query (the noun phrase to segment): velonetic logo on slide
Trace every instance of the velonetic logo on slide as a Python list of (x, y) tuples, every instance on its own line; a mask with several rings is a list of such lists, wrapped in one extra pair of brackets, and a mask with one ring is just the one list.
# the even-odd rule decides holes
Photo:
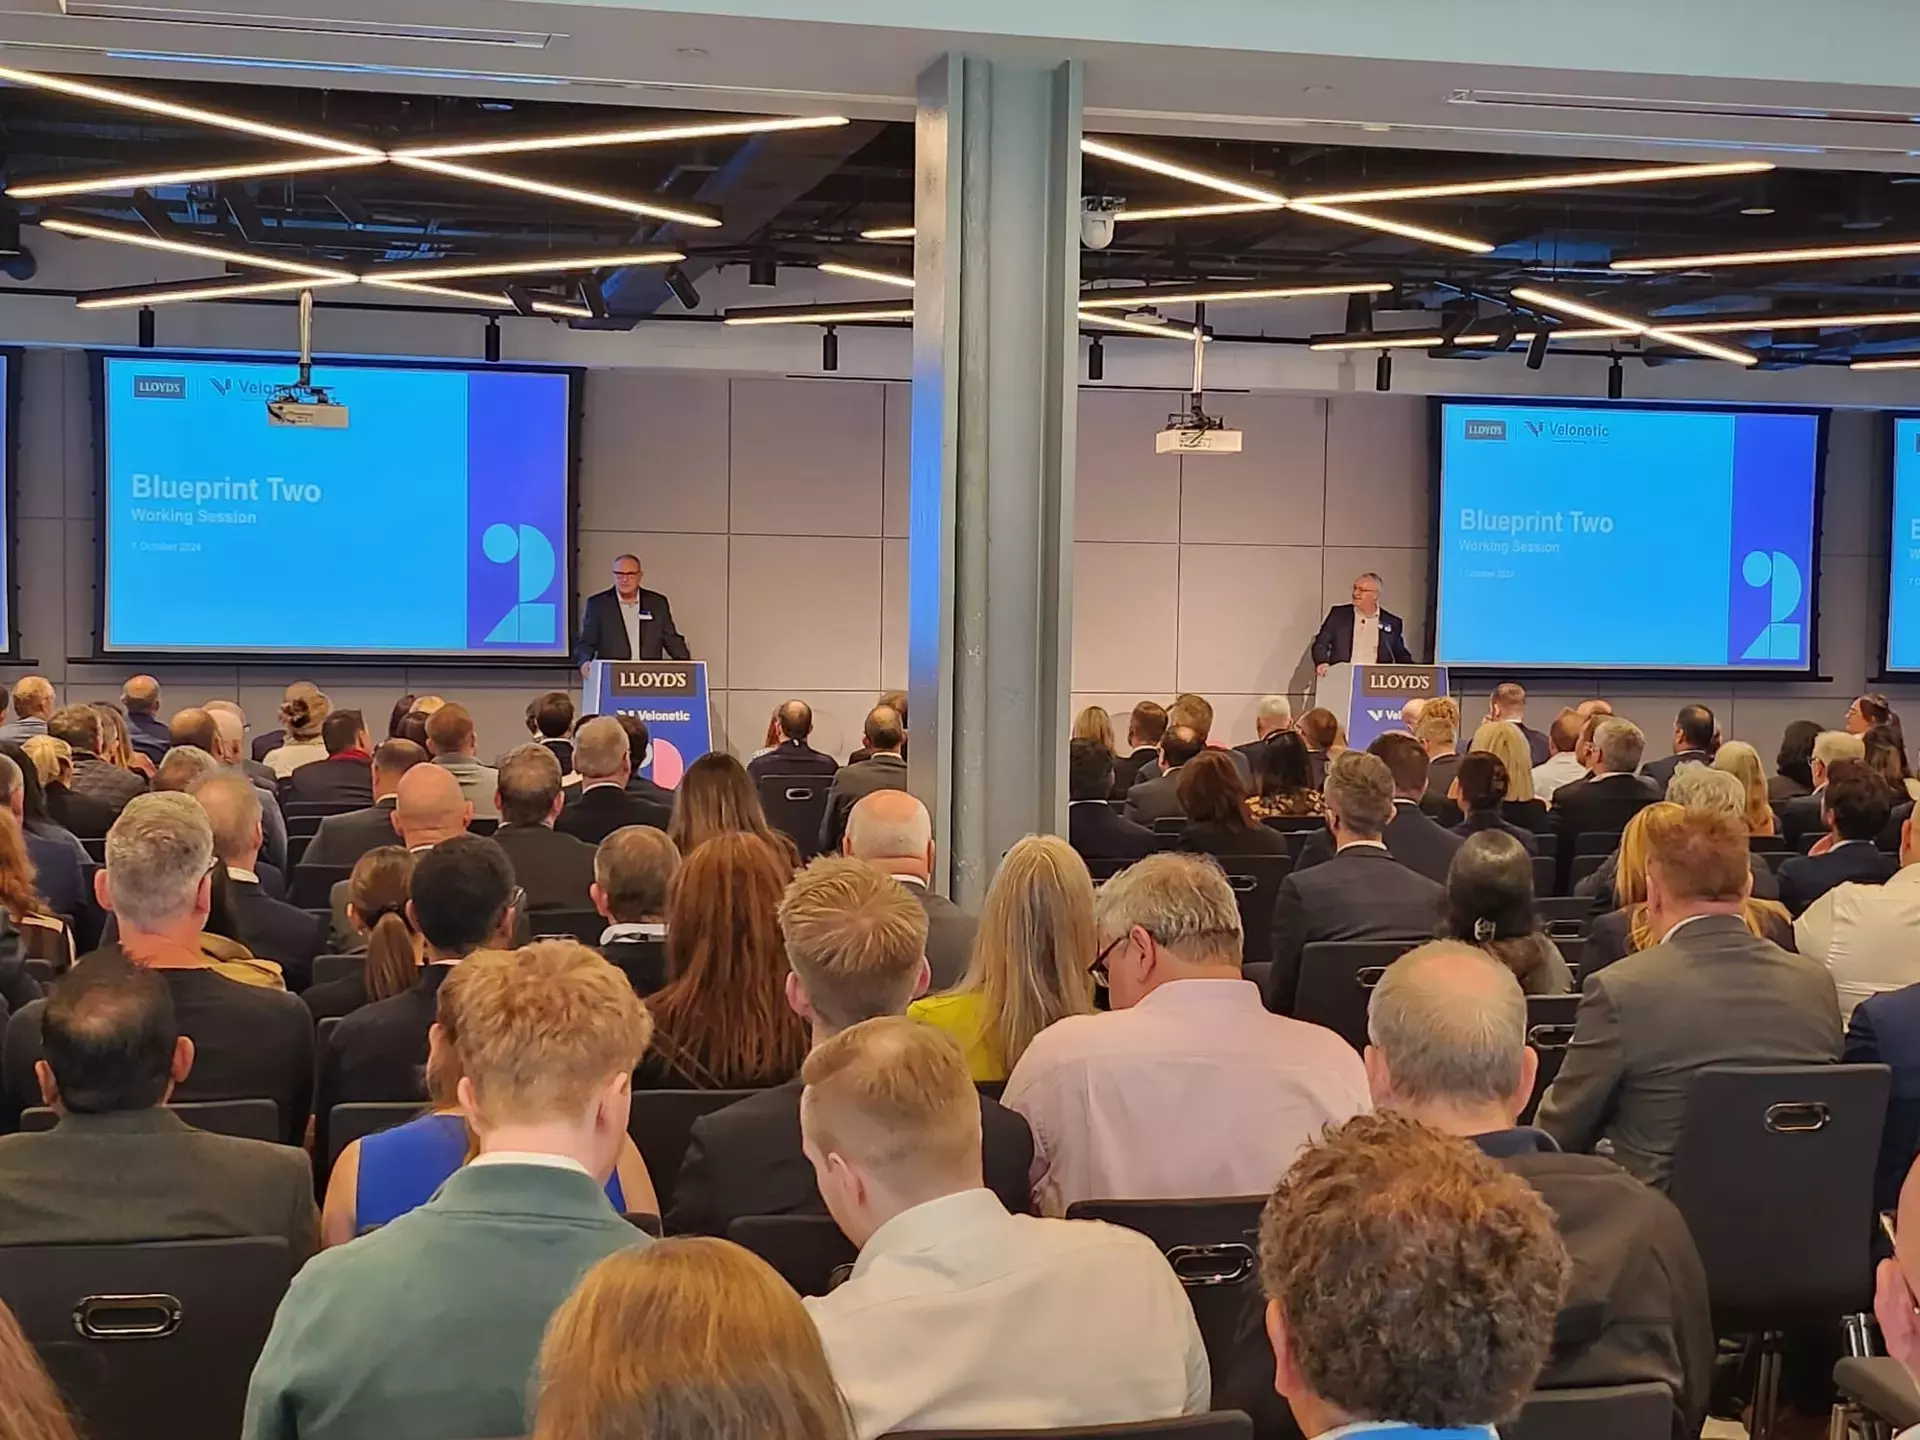
[(1573, 442), (1604, 441), (1610, 439), (1610, 428), (1603, 422), (1577, 422), (1542, 420), (1525, 420), (1525, 425), (1529, 434), (1534, 438), (1557, 442)]
[(187, 399), (186, 378), (182, 376), (140, 375), (133, 378), (133, 394), (135, 398), (150, 398)]
[(1464, 426), (1464, 438), (1470, 440), (1505, 440), (1507, 436), (1506, 422), (1502, 419), (1484, 419), (1478, 420), (1468, 419)]
[(250, 400), (265, 400), (280, 387), (258, 379), (210, 377), (207, 382), (214, 395), (220, 398)]

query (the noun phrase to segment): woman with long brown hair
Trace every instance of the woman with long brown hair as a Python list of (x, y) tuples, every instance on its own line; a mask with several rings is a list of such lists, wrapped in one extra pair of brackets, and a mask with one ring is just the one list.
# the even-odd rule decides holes
[(1178, 838), (1178, 849), (1220, 857), (1287, 854), (1288, 848), (1284, 836), (1255, 819), (1250, 809), (1247, 793), (1231, 754), (1217, 750), (1206, 750), (1180, 767), (1175, 791), (1187, 821)]
[(0, 807), (0, 908), (21, 937), (26, 957), (47, 960), (63, 972), (75, 958), (73, 937), (68, 926), (39, 893), (36, 870), (19, 823), (5, 807)]
[(365, 940), (365, 959), (360, 971), (310, 987), (302, 996), (317, 1020), (345, 1015), (365, 1005), (403, 993), (416, 983), (423, 952), (423, 940), (406, 915), (414, 858), (403, 846), (379, 846), (359, 858), (351, 872), (346, 913), (351, 928)]
[(798, 854), (791, 840), (773, 830), (767, 822), (754, 783), (745, 767), (729, 753), (713, 752), (698, 758), (686, 771), (674, 793), (673, 808), (667, 832), (683, 856), (689, 856), (709, 840), (723, 834), (742, 833), (753, 835), (789, 858), (789, 872), (798, 865)]
[(759, 1088), (782, 1084), (795, 1075), (808, 1049), (808, 1031), (786, 1002), (787, 957), (775, 914), (792, 872), (785, 855), (756, 834), (722, 833), (694, 850), (683, 863), (675, 881), (667, 916), (668, 984), (646, 1001), (655, 1023), (654, 1039), (636, 1074), (636, 1085), (653, 1088), (704, 1089)]
[(830, 1370), (819, 1333), (797, 1295), (766, 1262), (735, 1244), (715, 1238), (687, 1236), (621, 1252), (594, 1265), (550, 1320), (540, 1354), (532, 1440), (597, 1440), (644, 1436), (659, 1440), (852, 1440), (851, 1419)]
[(53, 1383), (9, 1308), (0, 1300), (0, 1440), (75, 1440), (76, 1432)]

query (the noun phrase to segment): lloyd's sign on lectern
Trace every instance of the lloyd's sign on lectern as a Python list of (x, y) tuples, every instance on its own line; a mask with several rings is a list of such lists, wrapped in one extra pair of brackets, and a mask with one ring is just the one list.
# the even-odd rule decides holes
[(666, 789), (676, 787), (688, 764), (711, 750), (711, 727), (705, 662), (695, 661), (633, 661), (595, 660), (589, 664), (584, 690), (583, 712), (598, 715), (630, 714), (646, 723), (652, 741), (651, 762), (642, 772)]
[(1408, 699), (1428, 699), (1449, 694), (1445, 667), (1414, 665), (1363, 665), (1341, 664), (1332, 666), (1316, 685), (1316, 703), (1333, 712), (1342, 722), (1350, 749), (1364, 749), (1382, 734), (1405, 730), (1399, 717)]

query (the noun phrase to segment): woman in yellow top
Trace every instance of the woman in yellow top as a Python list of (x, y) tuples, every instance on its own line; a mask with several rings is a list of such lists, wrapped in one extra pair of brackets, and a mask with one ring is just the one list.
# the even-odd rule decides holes
[(1091, 968), (1096, 957), (1092, 882), (1084, 861), (1064, 840), (1053, 836), (1028, 836), (1009, 850), (988, 890), (966, 975), (954, 991), (913, 1002), (909, 1014), (946, 1031), (961, 1046), (975, 1082), (1004, 1082), (1038, 1032), (1064, 1016), (1090, 1013), (1094, 1010)]

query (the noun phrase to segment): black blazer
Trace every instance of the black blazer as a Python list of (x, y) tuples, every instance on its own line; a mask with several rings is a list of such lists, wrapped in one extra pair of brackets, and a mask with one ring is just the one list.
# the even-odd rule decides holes
[[(802, 1151), (799, 1114), (803, 1083), (796, 1078), (696, 1120), (664, 1225), (670, 1234), (724, 1235), (732, 1219), (750, 1215), (826, 1214), (812, 1166)], [(1029, 1176), (1034, 1146), (1026, 1119), (985, 1096), (980, 1097), (984, 1180), (1013, 1214), (1032, 1213)]]
[(311, 982), (314, 957), (323, 950), (329, 922), (268, 895), (263, 884), (229, 880), (227, 890), (229, 904), (241, 941), (255, 957), (279, 964), (288, 990), (298, 993), (305, 990)]
[(1157, 819), (1179, 817), (1185, 814), (1177, 795), (1178, 769), (1136, 783), (1126, 794), (1127, 818), (1138, 824), (1149, 826)]
[(331, 758), (301, 766), (280, 782), (280, 798), (287, 802), (315, 802), (373, 804), (370, 761), (357, 758)]
[[(1349, 603), (1331, 607), (1312, 643), (1312, 658), (1316, 664), (1335, 664), (1351, 661), (1355, 621), (1355, 607)], [(1380, 663), (1415, 664), (1404, 638), (1404, 623), (1400, 617), (1381, 609), (1378, 615)]]
[(668, 963), (665, 941), (637, 936), (618, 939), (595, 947), (611, 963), (625, 974), (637, 995), (643, 998), (663, 988), (668, 981)]
[(1662, 791), (1637, 775), (1607, 774), (1574, 781), (1554, 792), (1552, 809), (1562, 862), (1571, 861), (1574, 837), (1581, 833), (1602, 832), (1619, 834), (1638, 811), (1662, 798)]
[(1518, 840), (1528, 853), (1538, 855), (1538, 839), (1533, 832), (1509, 822), (1495, 812), (1478, 812), (1468, 816), (1459, 823), (1451, 827), (1452, 832), (1464, 839), (1480, 832), (1491, 830), (1503, 832)]
[(1791, 798), (1776, 806), (1780, 832), (1790, 845), (1797, 845), (1804, 836), (1825, 831), (1826, 824), (1822, 816), (1824, 786), (1807, 794)]
[(592, 899), (589, 888), (594, 882), (595, 847), (571, 834), (565, 834), (545, 825), (501, 825), (492, 837), (506, 853), (513, 868), (516, 882), (526, 893), (528, 911), (592, 909)]
[(926, 886), (902, 881), (927, 913), (930, 927), (925, 952), (931, 975), (929, 993), (936, 993), (956, 987), (965, 975), (969, 964), (978, 922), (976, 917)]
[(1308, 943), (1324, 941), (1403, 941), (1410, 947), (1432, 938), (1444, 914), (1445, 892), (1440, 885), (1407, 867), (1386, 851), (1361, 846), (1348, 848), (1323, 863), (1289, 874), (1281, 885), (1276, 905), (1266, 1003), (1270, 1011), (1292, 1014), (1302, 953)]
[(331, 1109), (338, 1104), (423, 1101), (427, 1098), (423, 1073), (428, 1051), (428, 1033), (436, 1017), (437, 990), (453, 968), (448, 964), (428, 964), (413, 987), (399, 995), (360, 1008), (339, 1021), (319, 1059), (317, 1088), (314, 1095), (315, 1155), (328, 1155), (328, 1125)]
[[(1391, 857), (1407, 868), (1437, 884), (1444, 884), (1454, 856), (1464, 842), (1460, 836), (1438, 824), (1413, 801), (1395, 799), (1394, 816), (1381, 836)], [(1335, 853), (1331, 833), (1323, 830), (1312, 836), (1303, 848), (1296, 865), (1296, 871), (1319, 865), (1331, 859)]]
[(1288, 843), (1281, 833), (1257, 821), (1247, 830), (1236, 829), (1220, 823), (1190, 821), (1177, 836), (1177, 848), (1183, 852), (1204, 854), (1219, 857), (1283, 855), (1289, 853)]
[(818, 838), (820, 853), (839, 854), (851, 808), (862, 798), (883, 789), (907, 790), (907, 762), (901, 754), (883, 753), (848, 765), (837, 772), (829, 788), (828, 801)]
[(323, 818), (301, 858), (301, 865), (330, 866), (351, 866), (370, 850), (384, 846), (403, 846), (404, 842), (392, 823), (396, 798), (388, 796), (363, 809)]
[(117, 817), (117, 811), (108, 803), (92, 795), (77, 792), (55, 781), (43, 787), (49, 818), (82, 839), (103, 838)]
[(771, 750), (746, 762), (749, 773), (756, 781), (765, 776), (809, 775), (831, 777), (839, 770), (839, 763), (833, 756), (817, 751), (804, 742), (788, 739)]
[(555, 831), (595, 846), (616, 830), (631, 825), (644, 825), (665, 830), (671, 817), (671, 805), (661, 806), (612, 784), (599, 784), (576, 793), (564, 806), (554, 825)]
[(1713, 759), (1712, 755), (1704, 751), (1690, 749), (1644, 763), (1641, 768), (1642, 777), (1657, 786), (1663, 798), (1674, 773), (1681, 764), (1690, 763), (1710, 765)]
[(1100, 801), (1071, 802), (1068, 809), (1068, 841), (1084, 860), (1137, 860), (1153, 852), (1158, 845), (1152, 831), (1115, 812), (1107, 803)]
[(1114, 760), (1114, 783), (1110, 798), (1125, 799), (1128, 791), (1141, 777), (1142, 770), (1152, 762), (1157, 762), (1158, 750), (1152, 746), (1143, 746), (1132, 751), (1128, 754), (1116, 756)]
[(593, 659), (624, 660), (691, 659), (686, 641), (675, 626), (668, 600), (663, 594), (643, 588), (636, 595), (641, 617), (638, 624), (641, 654), (632, 656), (616, 592), (610, 588), (587, 597), (573, 656), (576, 665)]
[(1796, 918), (1823, 895), (1841, 883), (1882, 884), (1899, 869), (1898, 857), (1879, 851), (1871, 841), (1843, 843), (1822, 855), (1797, 855), (1781, 861), (1777, 873), (1781, 901)]

